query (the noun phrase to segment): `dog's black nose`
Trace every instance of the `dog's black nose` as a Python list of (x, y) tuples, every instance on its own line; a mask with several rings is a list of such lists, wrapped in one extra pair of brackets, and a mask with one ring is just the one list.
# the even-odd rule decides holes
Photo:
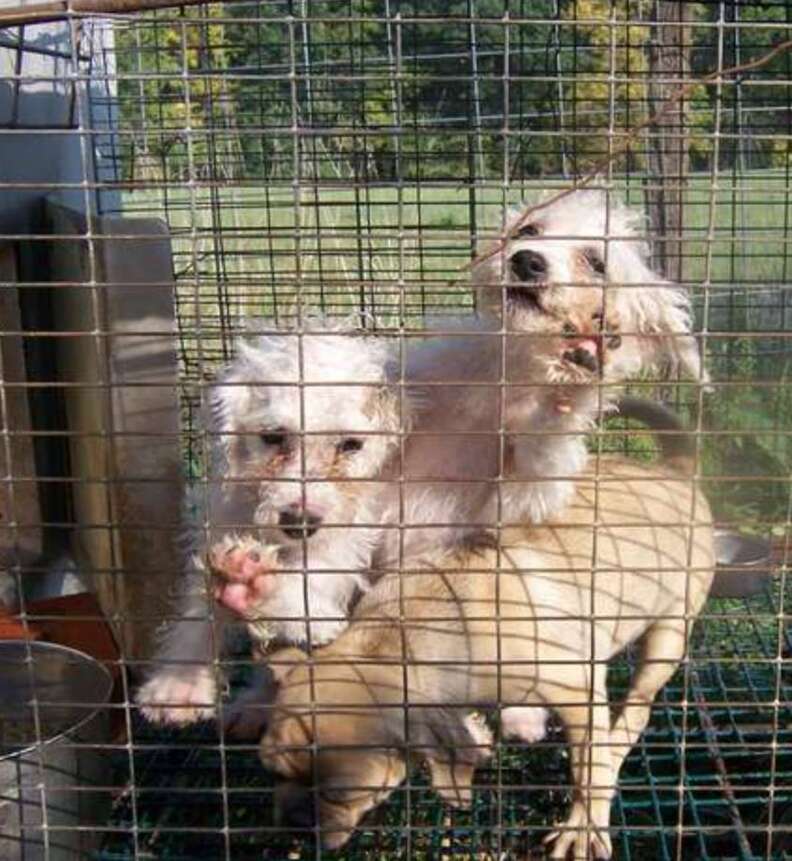
[(517, 279), (524, 282), (538, 282), (544, 280), (547, 275), (548, 267), (546, 259), (540, 254), (534, 251), (528, 250), (524, 250), (516, 253), (511, 257), (510, 262), (512, 272)]
[(563, 358), (588, 370), (593, 373), (598, 370), (598, 364), (597, 357), (590, 352), (579, 347), (572, 350), (567, 351), (563, 354)]
[(290, 507), (281, 510), (279, 517), (279, 525), (283, 533), (291, 539), (298, 540), (304, 537), (308, 538), (315, 534), (322, 522), (322, 518), (317, 515), (298, 507)]

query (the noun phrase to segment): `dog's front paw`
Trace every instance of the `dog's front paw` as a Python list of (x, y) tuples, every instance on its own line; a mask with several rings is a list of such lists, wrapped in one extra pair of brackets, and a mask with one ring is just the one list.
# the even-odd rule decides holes
[(540, 741), (545, 737), (548, 712), (543, 706), (518, 706), (504, 709), (501, 714), (501, 733), (504, 738), (518, 738), (527, 743), (535, 743)]
[(543, 839), (544, 844), (551, 848), (550, 858), (560, 861), (570, 858), (588, 861), (595, 859), (610, 859), (612, 855), (612, 845), (607, 825), (598, 826), (591, 821), (596, 817), (589, 817), (585, 803), (576, 800), (572, 806), (569, 816), (565, 822), (557, 826), (556, 830)]
[[(327, 619), (311, 615), (307, 620), (282, 620), (270, 621), (269, 628), (271, 635), (282, 642), (294, 644), (309, 644), (314, 647), (325, 645), (335, 640), (348, 626), (348, 619)], [(338, 615), (342, 614), (344, 610), (338, 609)], [(297, 615), (296, 611), (293, 615)]]
[(278, 568), (276, 548), (260, 544), (250, 536), (241, 538), (228, 536), (211, 547), (208, 554), (209, 568), (214, 578), (214, 597), (221, 604), (242, 618), (249, 619), (256, 615), (257, 608), (269, 598), (276, 586), (276, 575)]
[(196, 667), (172, 668), (158, 672), (140, 687), (135, 698), (140, 711), (149, 722), (182, 726), (199, 721), (214, 718), (217, 687), (213, 668), (206, 666)]
[(335, 640), (348, 626), (348, 620), (344, 619), (319, 619), (311, 617), (310, 622), (310, 637), (309, 634), (309, 625), (304, 625), (305, 634), (302, 640), (294, 638), (294, 642), (309, 641), (314, 646), (325, 645)]

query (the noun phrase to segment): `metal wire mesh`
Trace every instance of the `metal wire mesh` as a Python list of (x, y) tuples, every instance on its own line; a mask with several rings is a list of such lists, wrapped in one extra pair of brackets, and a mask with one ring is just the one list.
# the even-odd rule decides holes
[[(8, 28), (0, 33), (0, 133), (7, 155), (0, 160), (0, 273), (20, 305), (17, 325), (4, 316), (2, 400), (6, 539), (0, 596), (15, 594), (25, 631), (52, 622), (53, 610), (36, 604), (32, 577), (52, 579), (52, 559), (71, 552), (100, 585), (101, 606), (70, 612), (79, 626), (111, 623), (119, 652), (99, 657), (116, 672), (113, 735), (69, 744), (105, 753), (111, 764), (98, 791), (113, 808), (89, 828), (74, 819), (33, 824), (45, 857), (58, 858), (57, 837), (93, 832), (93, 858), (465, 858), (542, 857), (541, 841), (566, 814), (572, 796), (563, 731), (556, 725), (534, 746), (502, 741), (477, 773), (471, 809), (443, 807), (425, 774), (415, 769), (337, 856), (317, 843), (315, 826), (283, 828), (270, 775), (252, 744), (237, 744), (213, 725), (170, 732), (144, 722), (133, 703), (150, 631), (178, 611), (155, 604), (159, 585), (145, 587), (146, 566), (129, 562), (123, 536), (140, 545), (173, 539), (182, 531), (180, 511), (158, 520), (137, 503), (178, 485), (178, 469), (162, 468), (154, 447), (177, 441), (182, 475), (205, 496), (213, 478), (201, 417), (211, 379), (235, 354), (237, 337), (262, 323), (304, 329), (311, 308), (407, 347), (413, 333), (475, 310), (467, 263), (502, 234), (505, 210), (546, 190), (563, 190), (598, 166), (595, 182), (648, 215), (653, 268), (689, 288), (713, 392), (656, 375), (636, 382), (634, 391), (672, 403), (696, 433), (696, 486), (709, 498), (717, 524), (768, 540), (774, 576), (753, 599), (710, 599), (696, 622), (690, 652), (653, 707), (650, 725), (624, 763), (610, 817), (615, 858), (780, 859), (792, 853), (792, 781), (789, 659), (790, 393), (790, 50), (749, 71), (732, 73), (791, 36), (789, 4), (634, 2), (619, 0), (256, 0)], [(612, 451), (646, 462), (657, 447), (651, 436), (619, 417), (600, 421), (589, 442), (594, 466)], [(160, 344), (168, 327), (149, 313), (146, 286), (173, 297), (178, 381), (146, 374), (146, 344)], [(105, 239), (112, 219), (162, 219), (174, 271), (142, 275), (163, 234), (120, 220), (114, 229), (120, 269), (112, 269)], [(136, 389), (157, 390), (178, 405), (176, 425), (158, 415), (128, 426), (124, 396)], [(617, 703), (640, 656), (634, 648), (609, 669), (610, 701)], [(130, 289), (131, 317), (107, 317), (114, 277)], [(177, 581), (182, 557), (152, 551), (146, 563)], [(20, 803), (1, 757), (0, 814)], [(32, 565), (19, 550), (33, 526), (44, 534)], [(14, 377), (7, 353), (22, 336), (26, 371)], [(249, 643), (236, 654), (235, 686), (248, 678)], [(52, 201), (84, 215), (78, 225), (49, 208)], [(13, 410), (20, 391), (30, 404), (27, 425)], [(38, 509), (24, 508), (25, 487), (38, 486)], [(29, 441), (35, 468), (26, 466), (16, 441)], [(130, 439), (150, 458), (124, 461)], [(15, 859), (19, 840), (8, 836), (0, 848)], [(119, 371), (123, 349), (133, 350), (131, 370)], [(37, 769), (46, 768), (45, 745), (37, 745)], [(44, 787), (44, 807), (61, 796)], [(145, 264), (127, 273), (131, 257)]]
[[(652, 723), (625, 763), (612, 816), (612, 829), (618, 858), (783, 858), (788, 851), (789, 769), (789, 726), (776, 726), (771, 703), (775, 696), (775, 676), (761, 660), (773, 660), (777, 647), (760, 620), (776, 616), (778, 596), (765, 595), (751, 601), (712, 602), (706, 625), (700, 625), (692, 656), (697, 673), (687, 692), (679, 675), (664, 690), (653, 711)], [(413, 852), (431, 856), (491, 857), (497, 852), (498, 832), (505, 852), (521, 857), (542, 857), (537, 844), (550, 825), (562, 816), (569, 797), (565, 787), (567, 764), (557, 732), (532, 748), (505, 743), (499, 751), (499, 769), (493, 764), (478, 773), (476, 797), (471, 811), (451, 811), (439, 807), (429, 792), (425, 777), (415, 776), (409, 827), (413, 830)], [(129, 830), (138, 816), (143, 850), (180, 860), (205, 854), (223, 857), (221, 802), (217, 793), (220, 754), (216, 735), (206, 732), (166, 739), (141, 728), (136, 759), (139, 805), (135, 815), (128, 798), (116, 808), (120, 833), (111, 837), (102, 857), (124, 860), (132, 854)], [(232, 857), (300, 858), (313, 856), (313, 847), (276, 827), (269, 801), (272, 785), (258, 768), (249, 748), (241, 747), (227, 752), (229, 773), (234, 787)], [(406, 804), (396, 795), (377, 815), (352, 848), (356, 857), (398, 856), (405, 852)], [(626, 661), (615, 668), (614, 691), (625, 690)], [(779, 756), (771, 770), (773, 741), (779, 743)], [(789, 688), (782, 680), (781, 698), (788, 703)], [(684, 735), (685, 760), (680, 762), (679, 749)], [(775, 775), (774, 792), (767, 780), (772, 769)], [(777, 832), (767, 830), (771, 819), (779, 824)], [(496, 813), (495, 792), (500, 793), (500, 814)], [(682, 809), (681, 832), (676, 818)]]

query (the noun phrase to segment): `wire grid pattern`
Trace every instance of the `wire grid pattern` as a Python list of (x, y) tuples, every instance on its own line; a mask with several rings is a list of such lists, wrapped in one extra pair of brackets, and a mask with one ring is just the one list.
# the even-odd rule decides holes
[[(770, 798), (768, 779), (775, 738), (780, 754), (775, 765), (776, 787), (788, 787), (792, 776), (789, 726), (776, 726), (771, 703), (775, 695), (775, 678), (764, 662), (773, 659), (777, 647), (763, 621), (777, 616), (779, 596), (768, 594), (750, 601), (712, 600), (705, 611), (709, 624), (699, 626), (691, 657), (696, 676), (689, 705), (682, 704), (686, 688), (681, 672), (666, 687), (655, 705), (652, 723), (624, 765), (612, 817), (615, 852), (619, 858), (783, 858), (789, 851), (789, 793), (783, 789)], [(475, 801), (468, 812), (439, 807), (421, 773), (414, 777), (410, 826), (415, 857), (496, 857), (499, 850), (518, 857), (544, 857), (536, 846), (569, 804), (567, 766), (561, 736), (556, 728), (544, 742), (531, 746), (505, 742), (498, 751), (498, 760), (477, 772)], [(140, 851), (174, 859), (223, 855), (222, 810), (217, 788), (221, 755), (216, 734), (206, 730), (166, 738), (140, 723), (135, 739)], [(271, 781), (258, 767), (251, 747), (240, 745), (228, 749), (229, 772), (234, 775), (231, 857), (236, 858), (312, 858), (316, 850), (294, 830), (279, 829), (275, 823)], [(357, 857), (399, 857), (405, 853), (406, 804), (397, 792), (361, 832), (347, 852)], [(114, 861), (130, 857), (133, 814), (128, 797), (118, 804), (115, 823), (120, 832), (109, 837), (102, 857)], [(630, 656), (614, 667), (612, 692), (624, 691)], [(782, 681), (781, 697), (789, 701), (789, 681)], [(770, 817), (783, 826), (768, 834)], [(683, 813), (681, 837), (676, 821), (681, 804)], [(498, 818), (494, 795), (500, 794), (501, 814)], [(685, 759), (679, 761), (683, 732)]]
[[(627, 2), (327, 2), (278, 2), (219, 4), (138, 14), (113, 21), (113, 44), (96, 45), (93, 21), (73, 19), (66, 29), (67, 88), (92, 83), (87, 101), (74, 94), (68, 126), (77, 129), (85, 178), (76, 189), (89, 212), (165, 218), (172, 236), (177, 293), (184, 433), (191, 472), (205, 472), (195, 414), (204, 384), (228, 357), (250, 317), (294, 324), (297, 308), (315, 308), (391, 334), (473, 306), (462, 267), (487, 240), (499, 236), (503, 209), (547, 188), (563, 188), (663, 104), (649, 52), (663, 37), (660, 2)], [(689, 165), (675, 172), (658, 141), (681, 136), (679, 128), (652, 126), (598, 180), (651, 215), (657, 265), (676, 266), (692, 292), (716, 390), (698, 411), (684, 388), (673, 397), (698, 428), (703, 487), (720, 521), (770, 537), (777, 556), (773, 593), (745, 602), (710, 601), (697, 625), (691, 658), (658, 698), (650, 727), (625, 764), (612, 814), (614, 850), (620, 858), (782, 858), (790, 851), (791, 805), (787, 554), (790, 514), (789, 263), (790, 54), (757, 72), (696, 88), (686, 101)], [(166, 734), (145, 724), (129, 710), (129, 743), (114, 751), (114, 808), (98, 858), (332, 858), (305, 836), (276, 827), (270, 777), (261, 770), (254, 750), (220, 739), (209, 729)], [(529, 857), (569, 804), (568, 761), (557, 731), (533, 748), (500, 745), (494, 760), (479, 772), (471, 811), (453, 813), (440, 805), (420, 774), (414, 774), (348, 848), (346, 857)], [(787, 4), (702, 3), (692, 12), (684, 36), (692, 75), (735, 66), (766, 51), (791, 28)], [(682, 242), (665, 258), (678, 226), (657, 222), (676, 186), (683, 186)], [(596, 447), (645, 455), (644, 437), (629, 432), (599, 437)], [(21, 62), (39, 43), (25, 27), (2, 42)], [(612, 690), (623, 689), (629, 658), (612, 672)], [(26, 75), (20, 64), (4, 78), (15, 87)], [(22, 125), (16, 112), (3, 127), (11, 133)]]

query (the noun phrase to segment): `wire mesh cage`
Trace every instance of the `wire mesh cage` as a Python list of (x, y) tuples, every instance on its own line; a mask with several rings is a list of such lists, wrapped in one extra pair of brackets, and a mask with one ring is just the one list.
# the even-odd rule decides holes
[[(3, 280), (0, 628), (0, 691), (0, 858), (539, 858), (564, 820), (580, 857), (607, 857), (607, 821), (614, 858), (780, 859), (792, 854), (792, 770), (787, 567), (790, 530), (790, 165), (792, 30), (788, 3), (683, 3), (658, 0), (273, 0), (185, 4), (78, 2), (0, 8), (0, 271)], [(287, 644), (307, 651), (306, 701), (288, 700), (304, 658), (274, 650)], [(145, 681), (170, 668), (169, 687), (151, 710)], [(420, 604), (444, 582), (457, 615)], [(325, 582), (344, 611), (312, 613)], [(237, 693), (258, 719), (242, 734)], [(639, 687), (646, 676), (660, 678), (656, 700)], [(521, 707), (516, 735), (508, 734), (508, 707)], [(648, 727), (630, 722), (648, 698)], [(515, 700), (513, 677), (533, 680)], [(196, 671), (217, 684), (189, 687)], [(229, 647), (219, 624), (234, 616)], [(665, 570), (678, 553), (676, 581)]]

